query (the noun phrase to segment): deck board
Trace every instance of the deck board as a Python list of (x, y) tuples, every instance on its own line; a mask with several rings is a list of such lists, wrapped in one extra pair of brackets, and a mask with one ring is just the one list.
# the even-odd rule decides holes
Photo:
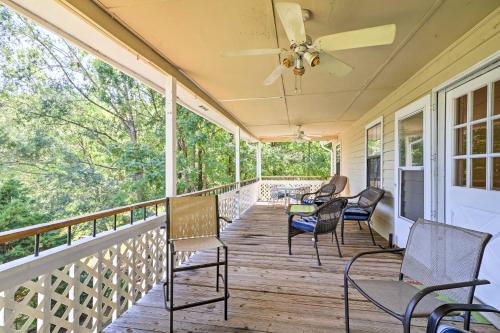
[[(344, 264), (357, 252), (376, 249), (371, 244), (369, 233), (365, 226), (361, 232), (353, 222), (346, 225), (346, 244), (341, 248), (345, 257), (339, 258), (329, 235), (320, 236), (319, 248), (323, 266), (317, 266), (310, 235), (300, 235), (293, 238), (292, 247), (293, 255), (289, 256), (287, 250), (287, 217), (283, 210), (265, 205), (256, 205), (223, 232), (222, 237), (229, 247), (229, 277), (230, 293), (228, 322), (223, 320), (223, 302), (174, 312), (175, 332), (344, 332), (343, 279)], [(162, 287), (158, 284), (134, 306), (106, 328), (106, 332), (168, 332), (169, 314), (164, 308)], [(379, 310), (360, 296), (355, 290), (350, 293), (351, 315), (351, 333), (381, 333), (402, 332), (400, 323)], [(175, 280), (175, 295), (177, 304), (204, 299), (214, 295), (215, 268), (179, 273)], [(364, 278), (396, 278), (402, 257), (395, 255), (384, 255), (376, 258), (364, 260), (354, 274)], [(200, 263), (215, 259), (214, 250), (195, 254), (190, 262)], [(474, 325), (476, 332), (499, 332), (490, 326)], [(424, 321), (416, 320), (413, 332), (423, 332)], [(386, 243), (380, 236), (376, 235), (377, 243)]]

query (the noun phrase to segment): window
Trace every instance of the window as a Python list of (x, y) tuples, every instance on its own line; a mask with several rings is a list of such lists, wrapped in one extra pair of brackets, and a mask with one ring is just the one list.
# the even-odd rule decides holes
[(455, 99), (453, 104), (454, 108), (453, 131), (453, 167), (454, 171), (453, 186), (468, 187), (489, 190), (500, 190), (500, 167), (499, 163), (500, 157), (500, 80), (485, 85), (467, 93)]
[(366, 130), (366, 168), (367, 186), (381, 187), (382, 185), (381, 173), (382, 159), (381, 160), (382, 152), (382, 120), (380, 119), (369, 125)]
[(336, 175), (340, 175), (341, 173), (341, 168), (340, 170), (341, 162), (341, 145), (340, 143), (335, 146), (335, 173)]
[(419, 218), (424, 216), (424, 116), (422, 111), (405, 118), (399, 120), (398, 128), (399, 182), (400, 189), (399, 208), (399, 215), (410, 220), (415, 221)]

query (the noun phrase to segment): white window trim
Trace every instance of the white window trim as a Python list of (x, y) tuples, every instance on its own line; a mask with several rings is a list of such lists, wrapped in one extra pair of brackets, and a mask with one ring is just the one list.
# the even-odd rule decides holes
[(395, 120), (394, 143), (395, 141), (394, 154), (395, 159), (394, 162), (394, 217), (399, 218), (413, 224), (413, 222), (401, 216), (400, 217), (399, 186), (400, 178), (399, 171), (399, 162), (400, 158), (398, 146), (399, 136), (399, 122), (420, 112), (423, 112), (424, 140), (424, 163), (423, 167), (424, 173), (424, 218), (431, 219), (431, 185), (431, 127), (431, 95), (426, 95), (407, 105), (395, 113)]
[[(500, 115), (493, 115), (493, 98), (494, 90), (493, 81), (495, 77), (495, 73), (491, 71), (480, 76), (483, 80), (474, 84), (470, 81), (457, 88), (457, 96), (461, 95), (463, 89), (463, 95), (467, 95), (467, 119), (465, 124), (455, 125), (455, 105), (452, 104), (451, 114), (447, 116), (447, 126), (450, 130), (450, 139), (447, 144), (451, 152), (451, 160), (461, 159), (465, 159), (467, 165), (466, 186), (459, 186), (454, 184), (456, 172), (452, 162), (448, 168), (449, 170), (448, 174), (450, 178), (449, 184), (453, 187), (460, 187), (482, 191), (497, 191), (492, 189), (492, 171), (491, 158), (500, 157), (500, 153), (496, 153), (492, 152), (492, 145), (493, 131), (492, 126), (494, 120), (500, 119)], [(487, 138), (486, 153), (480, 154), (472, 154), (472, 125), (485, 122), (487, 126)], [(471, 111), (473, 107), (473, 92), (484, 87), (487, 87), (487, 114), (485, 118), (478, 120), (473, 120)], [(485, 188), (476, 188), (472, 186), (472, 158), (487, 158), (486, 173), (486, 181)], [(457, 156), (453, 153), (456, 147), (454, 137), (456, 134), (454, 130), (461, 127), (467, 128), (466, 154)], [(458, 98), (454, 96), (450, 100)]]
[(367, 134), (368, 129), (369, 129), (380, 123), (381, 127), (381, 145), (380, 168), (380, 188), (384, 188), (383, 165), (384, 167), (384, 120), (382, 115), (365, 126), (364, 137), (364, 178), (365, 188), (369, 187), (368, 186), (367, 177)]

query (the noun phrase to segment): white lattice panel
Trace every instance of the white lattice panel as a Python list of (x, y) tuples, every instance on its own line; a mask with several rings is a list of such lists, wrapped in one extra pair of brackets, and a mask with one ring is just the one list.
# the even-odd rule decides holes
[[(108, 233), (67, 246), (62, 246), (46, 252), (52, 252), (44, 256), (43, 251), (39, 258), (26, 258), (4, 265), (0, 271), (0, 279), (11, 277), (13, 285), (9, 285), (9, 280), (2, 280), (2, 292), (0, 292), (0, 328), (7, 332), (98, 332), (127, 309), (132, 304), (151, 289), (153, 285), (161, 280), (165, 271), (165, 230), (160, 228), (160, 222), (158, 218), (138, 223), (123, 230), (116, 230), (114, 234)], [(26, 282), (15, 283), (23, 279), (23, 271)], [(25, 269), (19, 270), (16, 264)], [(24, 266), (28, 261), (32, 264)], [(39, 264), (37, 260), (45, 262)], [(54, 269), (58, 265), (64, 265)]]
[[(237, 212), (238, 208), (238, 194), (237, 190), (233, 190), (219, 195), (219, 215), (230, 220), (234, 220), (238, 216)], [(225, 222), (221, 220), (221, 231), (226, 227)]]
[(257, 202), (259, 189), (259, 182), (254, 182), (254, 183), (241, 187), (240, 192), (240, 211), (241, 215), (243, 213), (250, 208)]
[(268, 202), (271, 198), (271, 188), (276, 187), (291, 187), (296, 188), (305, 186), (309, 187), (311, 192), (318, 190), (323, 182), (320, 180), (264, 180), (260, 181), (259, 192), (259, 196), (258, 200)]

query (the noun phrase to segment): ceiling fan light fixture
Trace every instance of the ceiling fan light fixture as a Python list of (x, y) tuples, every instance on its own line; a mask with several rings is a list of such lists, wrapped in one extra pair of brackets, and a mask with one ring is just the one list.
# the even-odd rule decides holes
[(311, 67), (313, 67), (319, 64), (320, 62), (319, 52), (310, 52), (308, 51), (304, 53), (303, 57), (306, 63)]

